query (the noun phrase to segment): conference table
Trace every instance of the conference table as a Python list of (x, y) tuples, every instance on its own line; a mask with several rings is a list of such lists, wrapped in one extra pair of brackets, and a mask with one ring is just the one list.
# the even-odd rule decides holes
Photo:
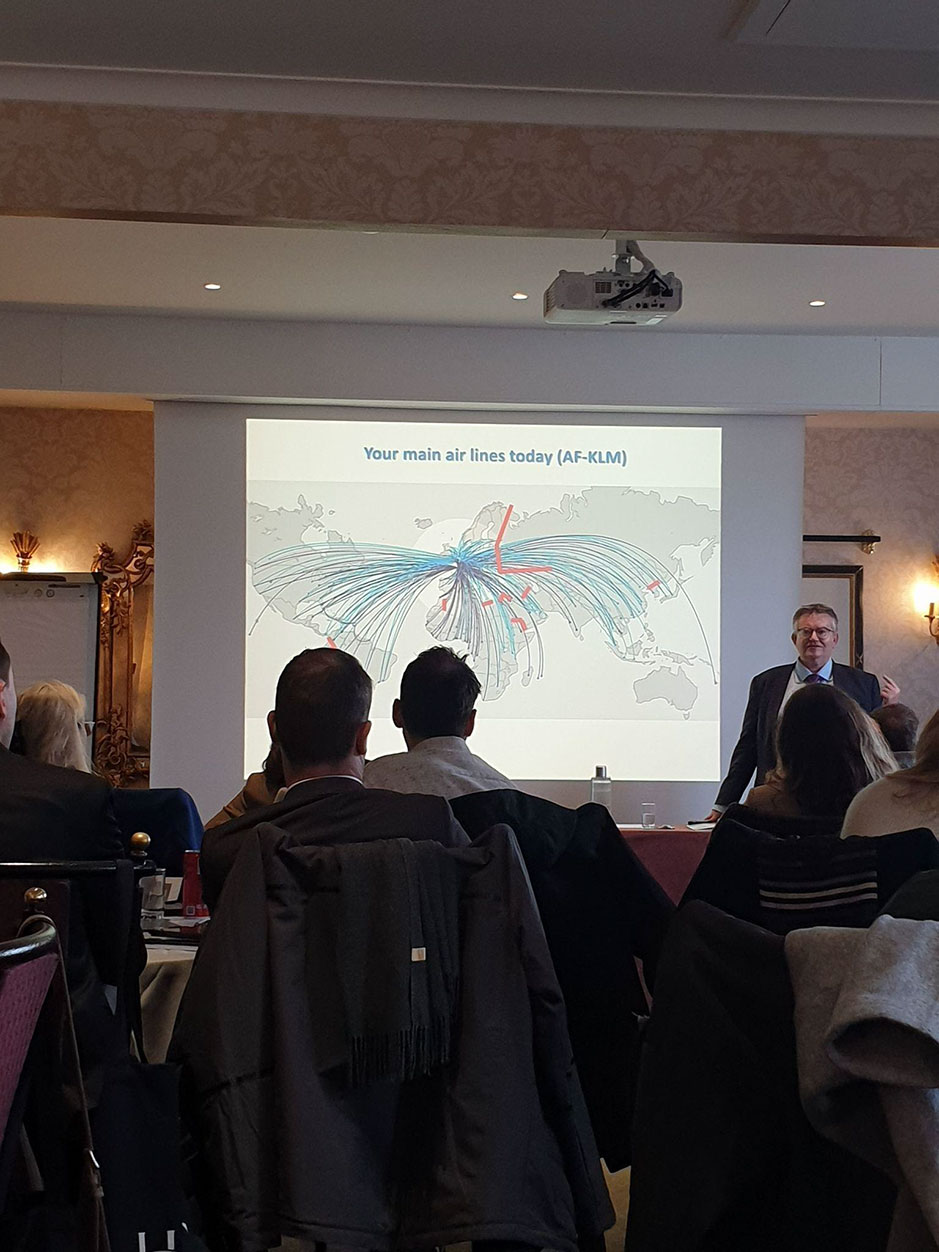
[(679, 902), (705, 852), (712, 828), (680, 826), (670, 828), (658, 827), (646, 830), (642, 826), (620, 824), (619, 829), (626, 843), (675, 904)]

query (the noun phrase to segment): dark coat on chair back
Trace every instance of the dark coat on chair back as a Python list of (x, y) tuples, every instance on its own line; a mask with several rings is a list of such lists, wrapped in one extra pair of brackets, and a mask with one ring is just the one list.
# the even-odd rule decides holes
[(574, 811), (540, 798), (512, 790), (474, 793), (450, 801), (454, 812), (470, 834), (478, 833), (501, 821), (514, 829), (528, 871), (565, 1001), (574, 1054), (600, 1152), (611, 1171), (629, 1165), (631, 1125), (638, 1050), (637, 1016), (648, 1012), (634, 958), (641, 958), (647, 985), (653, 986), (656, 960), (674, 906), (627, 846), (606, 808), (590, 803)]
[(439, 851), (441, 857), (457, 857), (464, 877), (460, 907), (460, 992), (450, 1063), (434, 1073), (404, 1083), (391, 1077), (356, 1089), (314, 1065), (314, 1024), (324, 988), (313, 981), (305, 947), (325, 930), (313, 920), (343, 888), (335, 851), (266, 827), (246, 835), (188, 982), (170, 1055), (183, 1063), (183, 1088), (207, 1175), (206, 1211), (218, 1224), (219, 1246), (249, 1252), (280, 1246), (282, 1234), (380, 1252), (477, 1240), (505, 1240), (575, 1252), (578, 1237), (595, 1238), (614, 1221), (571, 1055), (562, 1000), (527, 879), (510, 831), (496, 830), (473, 847)]
[[(775, 766), (775, 737), (780, 708), (793, 670), (793, 663), (768, 669), (752, 679), (740, 735), (731, 757), (730, 765), (715, 802), (722, 806), (728, 806), (740, 800), (755, 770), (757, 785), (762, 784), (766, 775)], [(832, 684), (856, 701), (869, 714), (882, 705), (880, 685), (876, 676), (859, 669), (835, 663), (832, 669)]]
[(293, 786), (281, 802), (252, 810), (204, 833), (200, 863), (204, 898), (211, 911), (216, 905), (227, 876), (246, 838), (263, 823), (273, 823), (301, 842), (326, 846), (382, 838), (432, 839), (446, 846), (464, 846), (470, 841), (442, 797), (396, 793), (380, 789), (367, 789), (352, 778), (332, 776), (306, 780)]

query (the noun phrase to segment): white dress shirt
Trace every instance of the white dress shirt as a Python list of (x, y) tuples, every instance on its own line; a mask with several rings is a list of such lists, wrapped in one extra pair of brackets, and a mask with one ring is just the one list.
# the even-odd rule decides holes
[[(806, 679), (813, 673), (798, 659), (793, 667), (786, 690), (780, 705), (779, 716), (781, 716), (784, 709), (792, 695), (804, 685)], [(818, 672), (818, 676), (825, 684), (832, 685), (833, 660), (830, 658)]]

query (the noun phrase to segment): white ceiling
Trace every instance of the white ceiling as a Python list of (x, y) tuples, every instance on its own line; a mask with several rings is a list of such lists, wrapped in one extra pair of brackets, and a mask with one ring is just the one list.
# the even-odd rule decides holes
[[(344, 321), (541, 326), (541, 294), (560, 268), (591, 271), (610, 263), (613, 241), (312, 230), (0, 217), (0, 305)], [(661, 270), (674, 269), (684, 284), (684, 308), (661, 327), (625, 333), (675, 333), (686, 331), (939, 334), (939, 250), (920, 249), (655, 242), (645, 241), (646, 250)], [(206, 281), (219, 281), (223, 289), (212, 294), (202, 288)], [(530, 295), (524, 303), (510, 299), (517, 289)], [(809, 308), (812, 298), (826, 299), (825, 308)]]
[(752, 6), (744, 0), (518, 0), (403, 0), (264, 0), (123, 0), (119, 10), (112, 0), (6, 0), (0, 8), (0, 53), (7, 64), (113, 67), (387, 82), (464, 84), (604, 91), (921, 100), (939, 98), (936, 56), (922, 45), (935, 0), (792, 0), (792, 13), (777, 22), (776, 39), (812, 46), (790, 47), (763, 37), (758, 44), (741, 42), (740, 20)]

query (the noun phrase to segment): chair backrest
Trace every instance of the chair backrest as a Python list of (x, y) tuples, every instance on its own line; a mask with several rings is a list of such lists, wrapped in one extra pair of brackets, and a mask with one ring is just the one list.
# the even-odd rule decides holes
[(50, 983), (58, 961), (56, 931), (47, 923), (28, 937), (10, 939), (0, 943), (0, 1143), (4, 1138), (11, 1109), (27, 1054)]
[(182, 788), (156, 788), (147, 790), (127, 789), (115, 789), (112, 793), (113, 806), (126, 851), (130, 849), (130, 839), (135, 832), (144, 831), (151, 837), (150, 854), (155, 863), (172, 876), (181, 876), (183, 872), (183, 853), (188, 850), (199, 850), (201, 846), (203, 825), (193, 798)]
[(698, 899), (779, 935), (817, 925), (867, 927), (894, 892), (917, 872), (939, 866), (939, 843), (929, 830), (919, 829), (873, 838), (830, 839), (826, 838), (785, 839), (742, 826), (738, 821), (724, 819), (714, 831), (707, 851), (682, 901)]
[(736, 821), (750, 829), (762, 831), (783, 839), (822, 838), (826, 837), (835, 838), (839, 836), (842, 824), (843, 817), (791, 817), (769, 814), (743, 804), (733, 804), (727, 809), (721, 820)]
[(139, 924), (139, 901), (133, 862), (50, 861), (46, 862), (0, 862), (0, 933), (15, 934), (23, 916), (23, 891), (30, 887), (41, 887), (47, 892), (46, 910), (55, 923), (62, 940), (66, 978), (86, 1076), (99, 1065), (127, 1050), (131, 1027), (139, 1023), (139, 972), (145, 962), (145, 950)]

